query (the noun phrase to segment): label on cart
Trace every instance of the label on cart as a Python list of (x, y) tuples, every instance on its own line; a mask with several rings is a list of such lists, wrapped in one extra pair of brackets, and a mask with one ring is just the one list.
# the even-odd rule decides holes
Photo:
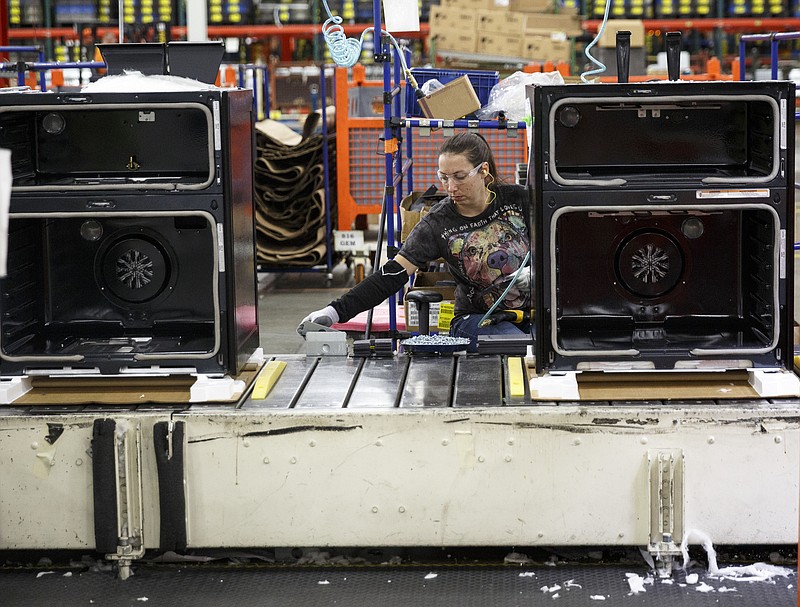
[(358, 230), (350, 231), (344, 231), (334, 230), (335, 246), (335, 251), (360, 251), (364, 249), (364, 240), (363, 231)]
[(442, 302), (439, 307), (439, 313), (437, 323), (438, 328), (443, 331), (449, 331), (450, 326), (454, 316), (454, 303), (450, 303)]
[(737, 189), (715, 190), (696, 190), (696, 199), (730, 199), (753, 198), (769, 198), (771, 191), (767, 188), (760, 188), (758, 189)]

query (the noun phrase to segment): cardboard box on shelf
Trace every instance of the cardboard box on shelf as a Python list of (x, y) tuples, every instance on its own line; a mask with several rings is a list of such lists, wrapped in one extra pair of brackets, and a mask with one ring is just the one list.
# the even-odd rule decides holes
[(452, 6), (430, 6), (429, 23), (430, 35), (442, 33), (454, 33), (464, 31), (468, 32), (477, 31), (478, 16), (476, 12), (464, 11)]
[(645, 40), (644, 28), (642, 20), (618, 19), (609, 19), (603, 32), (597, 44), (601, 48), (616, 48), (616, 35), (617, 31), (631, 31), (631, 47), (643, 47)]
[(520, 11), (532, 13), (540, 13), (553, 10), (554, 6), (553, 0), (508, 0), (508, 9), (512, 11)]
[(440, 0), (440, 5), (450, 7), (457, 8), (463, 11), (486, 9), (490, 9), (495, 7), (495, 0)]
[(523, 12), (498, 9), (492, 10), (481, 10), (477, 11), (477, 25), (479, 33), (491, 32), (492, 33), (515, 34), (520, 34), (526, 29), (529, 15)]
[(479, 109), (481, 104), (467, 75), (464, 75), (449, 82), (440, 88), (423, 98), (419, 99), (419, 105), (424, 115), (428, 118), (451, 120), (458, 119)]
[(521, 57), (522, 46), (524, 38), (521, 34), (485, 32), (481, 32), (478, 36), (478, 53), (480, 54), (510, 57)]
[(549, 32), (546, 30), (528, 30), (522, 46), (521, 55), (523, 58), (540, 61), (569, 61), (571, 57), (571, 43), (569, 38), (562, 32)]
[(578, 15), (562, 14), (538, 14), (532, 18), (529, 16), (527, 23), (527, 29), (547, 30), (564, 32), (568, 36), (577, 36), (583, 34), (581, 19)]
[(474, 53), (478, 46), (478, 32), (474, 30), (431, 30), (429, 39), (435, 44), (437, 51), (454, 51), (458, 53)]
[[(442, 302), (431, 304), (429, 312), (429, 325), (432, 332), (436, 332), (438, 326), (440, 303), (450, 304), (454, 303), (455, 288), (452, 275), (448, 272), (417, 272), (413, 286), (409, 287), (406, 292), (417, 290), (435, 291), (442, 294), (443, 298)], [(416, 305), (405, 300), (405, 312), (406, 330), (414, 332), (419, 330), (419, 318)]]

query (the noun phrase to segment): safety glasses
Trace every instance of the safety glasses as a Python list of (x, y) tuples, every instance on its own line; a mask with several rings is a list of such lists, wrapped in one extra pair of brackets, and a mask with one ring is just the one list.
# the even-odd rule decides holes
[(437, 176), (443, 185), (446, 185), (451, 182), (455, 184), (460, 184), (464, 182), (469, 178), (475, 176), (484, 163), (480, 163), (468, 172), (463, 172), (463, 171), (450, 174), (447, 174), (437, 170)]

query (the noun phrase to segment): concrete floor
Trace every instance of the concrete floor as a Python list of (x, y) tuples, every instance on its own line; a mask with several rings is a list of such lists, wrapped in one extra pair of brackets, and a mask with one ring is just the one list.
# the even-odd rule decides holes
[(333, 279), (328, 287), (325, 272), (302, 272), (260, 273), (258, 282), (259, 302), (259, 313), (261, 344), (265, 354), (292, 354), (305, 353), (305, 343), (302, 337), (297, 334), (296, 327), (308, 313), (322, 308), (354, 285), (353, 272), (342, 263), (333, 268)]

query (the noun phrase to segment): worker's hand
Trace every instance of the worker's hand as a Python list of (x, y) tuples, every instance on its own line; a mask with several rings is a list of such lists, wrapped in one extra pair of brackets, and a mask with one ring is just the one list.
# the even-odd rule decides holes
[(531, 270), (529, 265), (521, 268), (516, 272), (509, 276), (509, 281), (514, 280), (514, 286), (521, 292), (526, 292), (530, 290), (530, 286)]
[(335, 309), (329, 305), (322, 309), (312, 312), (304, 318), (298, 326), (297, 331), (300, 335), (304, 335), (304, 332), (300, 330), (304, 322), (313, 322), (327, 327), (331, 326), (339, 321), (339, 316)]

